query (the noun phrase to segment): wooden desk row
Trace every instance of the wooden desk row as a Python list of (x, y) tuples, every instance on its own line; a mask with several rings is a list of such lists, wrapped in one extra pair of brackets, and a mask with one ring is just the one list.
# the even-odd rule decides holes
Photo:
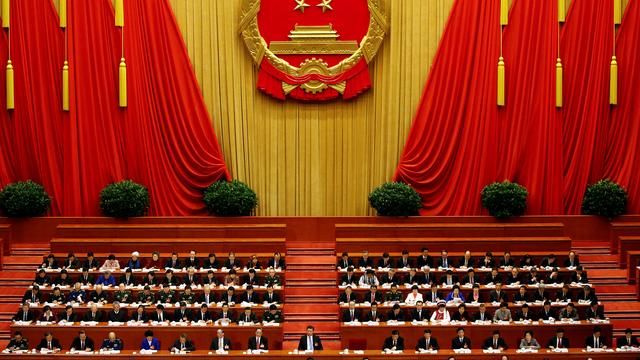
[[(115, 360), (124, 360), (146, 358), (152, 358), (162, 360), (172, 360), (183, 357), (195, 360), (203, 359), (220, 358), (231, 360), (244, 360), (254, 358), (265, 360), (279, 360), (286, 359), (305, 360), (309, 358), (325, 360), (338, 360), (349, 359), (358, 360), (367, 359), (374, 360), (405, 359), (410, 360), (420, 358), (439, 360), (446, 360), (452, 356), (456, 359), (500, 360), (501, 354), (487, 354), (480, 350), (474, 350), (469, 354), (457, 354), (451, 350), (441, 350), (436, 354), (417, 355), (414, 350), (407, 350), (401, 354), (389, 355), (376, 350), (355, 353), (350, 350), (348, 355), (339, 350), (331, 350), (317, 351), (312, 354), (303, 353), (294, 355), (290, 350), (274, 350), (258, 355), (248, 355), (243, 350), (232, 351), (224, 355), (209, 354), (207, 350), (199, 350), (192, 353), (181, 355), (172, 354), (168, 351), (161, 351), (152, 355), (143, 355), (135, 351), (128, 350), (115, 355), (98, 355)], [(586, 353), (583, 349), (573, 348), (566, 353), (555, 353), (542, 350), (538, 353), (519, 353), (515, 350), (505, 350), (502, 355), (507, 355), (510, 360), (538, 360), (542, 359), (557, 360), (584, 360), (588, 358), (595, 360), (609, 360), (613, 358), (621, 360), (637, 359), (640, 352), (631, 353), (619, 352), (599, 352)], [(0, 354), (0, 358), (13, 358), (17, 357), (28, 360), (36, 360), (58, 358), (67, 360), (86, 359), (87, 355), (77, 355), (61, 353), (49, 355), (31, 354), (16, 355), (12, 354)]]
[[(565, 335), (570, 341), (571, 346), (583, 347), (585, 339), (593, 333), (594, 324), (587, 321), (581, 321), (577, 323), (564, 323), (546, 324), (542, 322), (533, 322), (528, 324), (512, 323), (503, 325), (495, 323), (481, 325), (470, 323), (466, 325), (453, 324), (443, 325), (412, 325), (409, 321), (403, 325), (390, 325), (386, 323), (381, 323), (377, 326), (369, 326), (364, 323), (358, 327), (342, 323), (340, 332), (342, 340), (343, 348), (356, 349), (381, 349), (385, 339), (390, 336), (392, 330), (399, 330), (405, 342), (405, 348), (413, 350), (422, 336), (425, 329), (430, 329), (434, 338), (438, 341), (441, 349), (451, 349), (451, 340), (456, 337), (458, 327), (465, 328), (465, 335), (471, 339), (472, 349), (481, 349), (486, 339), (492, 336), (493, 330), (499, 330), (510, 348), (516, 348), (524, 336), (525, 331), (530, 330), (534, 331), (534, 338), (544, 347), (555, 334), (557, 329), (561, 328), (565, 330)], [(613, 328), (612, 324), (596, 324), (602, 328), (602, 334), (607, 340), (611, 346)]]
[(85, 326), (78, 324), (71, 326), (52, 325), (48, 326), (29, 325), (25, 326), (11, 325), (12, 332), (19, 331), (30, 341), (31, 346), (35, 345), (43, 338), (43, 334), (47, 331), (52, 331), (54, 337), (60, 341), (64, 349), (68, 350), (74, 337), (78, 336), (78, 331), (85, 330), (88, 337), (92, 339), (98, 347), (107, 336), (110, 331), (114, 331), (124, 344), (124, 348), (128, 350), (138, 350), (146, 330), (152, 330), (161, 343), (161, 348), (167, 350), (182, 333), (186, 333), (191, 340), (195, 342), (196, 349), (209, 349), (211, 340), (216, 337), (217, 329), (223, 329), (226, 337), (230, 338), (232, 342), (232, 349), (246, 349), (248, 338), (254, 336), (255, 330), (259, 328), (263, 328), (263, 335), (267, 338), (272, 349), (282, 349), (282, 326), (242, 326), (238, 325), (218, 326), (212, 324), (205, 326), (153, 326), (146, 324), (139, 326), (115, 326), (102, 323), (96, 326)]

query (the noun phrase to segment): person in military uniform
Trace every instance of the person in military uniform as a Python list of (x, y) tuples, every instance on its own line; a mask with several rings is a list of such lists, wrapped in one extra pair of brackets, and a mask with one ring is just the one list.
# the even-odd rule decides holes
[(139, 293), (139, 302), (145, 304), (152, 304), (154, 301), (154, 295), (151, 291), (149, 285), (145, 286), (142, 293)]
[(174, 297), (174, 291), (172, 290), (168, 287), (164, 287), (161, 291), (156, 294), (156, 301), (160, 302), (161, 303), (173, 303)]
[(401, 302), (402, 300), (402, 295), (401, 293), (397, 291), (398, 286), (395, 284), (393, 284), (390, 291), (385, 294), (385, 301), (388, 302)]
[(15, 351), (27, 350), (29, 349), (28, 340), (24, 338), (23, 339), (22, 333), (18, 331), (14, 333), (14, 336), (10, 341), (6, 348), (8, 350), (12, 352)]
[(123, 350), (123, 343), (121, 339), (117, 338), (115, 332), (109, 332), (108, 337), (108, 338), (103, 340), (100, 350), (114, 350), (116, 351)]
[(269, 308), (269, 311), (264, 313), (263, 318), (263, 322), (272, 323), (282, 323), (283, 319), (282, 313), (278, 310), (276, 305), (272, 304)]
[(182, 302), (185, 302), (189, 304), (191, 304), (195, 303), (196, 299), (196, 295), (192, 292), (191, 288), (187, 287), (182, 294), (180, 298), (181, 303)]
[(269, 285), (270, 284), (275, 286), (279, 286), (281, 285), (281, 281), (280, 276), (276, 274), (275, 269), (271, 268), (270, 267), (268, 275), (265, 278), (265, 284)]
[(134, 300), (133, 299), (131, 292), (125, 288), (125, 284), (121, 283), (119, 286), (118, 290), (114, 293), (114, 302), (117, 301), (121, 303), (129, 303)]
[(94, 290), (91, 294), (89, 298), (90, 301), (94, 303), (98, 303), (105, 304), (108, 302), (108, 294), (107, 292), (103, 290), (103, 286), (101, 285), (96, 285)]
[(59, 287), (55, 287), (53, 291), (49, 296), (49, 303), (62, 304), (66, 303), (66, 297), (62, 294), (60, 289)]

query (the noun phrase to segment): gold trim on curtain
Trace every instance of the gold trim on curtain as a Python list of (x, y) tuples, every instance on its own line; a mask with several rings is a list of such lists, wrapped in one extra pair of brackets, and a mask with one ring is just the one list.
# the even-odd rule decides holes
[(392, 178), (425, 83), (429, 68), (454, 0), (384, 0), (390, 19), (390, 33), (370, 67), (373, 89), (353, 101), (339, 101), (323, 104), (307, 104), (294, 101), (281, 102), (271, 99), (256, 90), (256, 70), (237, 30), (242, 1), (170, 0), (181, 29), (228, 165), (233, 177), (246, 182), (255, 189), (260, 199), (257, 215), (371, 215), (367, 200), (369, 192), (376, 186)]

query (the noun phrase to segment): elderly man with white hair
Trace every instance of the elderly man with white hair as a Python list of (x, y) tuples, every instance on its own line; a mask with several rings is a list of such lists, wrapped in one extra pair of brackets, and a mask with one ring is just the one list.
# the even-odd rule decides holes
[(125, 267), (133, 270), (140, 269), (142, 268), (142, 266), (141, 262), (139, 258), (140, 255), (138, 251), (134, 251), (131, 253), (131, 257), (128, 261)]

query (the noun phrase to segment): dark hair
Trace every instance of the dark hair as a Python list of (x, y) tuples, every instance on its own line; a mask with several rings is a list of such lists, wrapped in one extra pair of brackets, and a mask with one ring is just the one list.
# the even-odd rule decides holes
[(431, 334), (431, 330), (430, 329), (426, 329), (425, 328), (424, 333), (427, 333)]
[(154, 335), (153, 331), (151, 330), (146, 330), (144, 334), (145, 337), (153, 337)]
[(314, 326), (312, 325), (308, 325), (306, 329), (309, 330), (309, 329), (314, 330), (315, 330)]
[(498, 330), (494, 330), (493, 333), (493, 335), (497, 335), (495, 334), (499, 335), (500, 333), (500, 331)]
[(108, 256), (108, 260), (115, 260), (116, 258), (114, 254), (111, 254)]
[(156, 310), (162, 310), (164, 309), (164, 305), (163, 304), (159, 304), (156, 306)]
[(395, 329), (393, 330), (392, 331), (392, 335), (399, 335), (399, 330)]
[(525, 335), (530, 334), (532, 337), (533, 335), (533, 331), (531, 330), (527, 330), (524, 332), (524, 336), (527, 336)]
[(600, 326), (595, 326), (593, 329), (593, 333), (600, 332), (602, 331), (600, 330), (602, 330)]
[(408, 255), (409, 253), (410, 252), (406, 249), (405, 249), (403, 250), (402, 251), (402, 255)]
[(464, 328), (462, 327), (458, 327), (456, 330), (456, 332), (463, 331), (464, 331)]

